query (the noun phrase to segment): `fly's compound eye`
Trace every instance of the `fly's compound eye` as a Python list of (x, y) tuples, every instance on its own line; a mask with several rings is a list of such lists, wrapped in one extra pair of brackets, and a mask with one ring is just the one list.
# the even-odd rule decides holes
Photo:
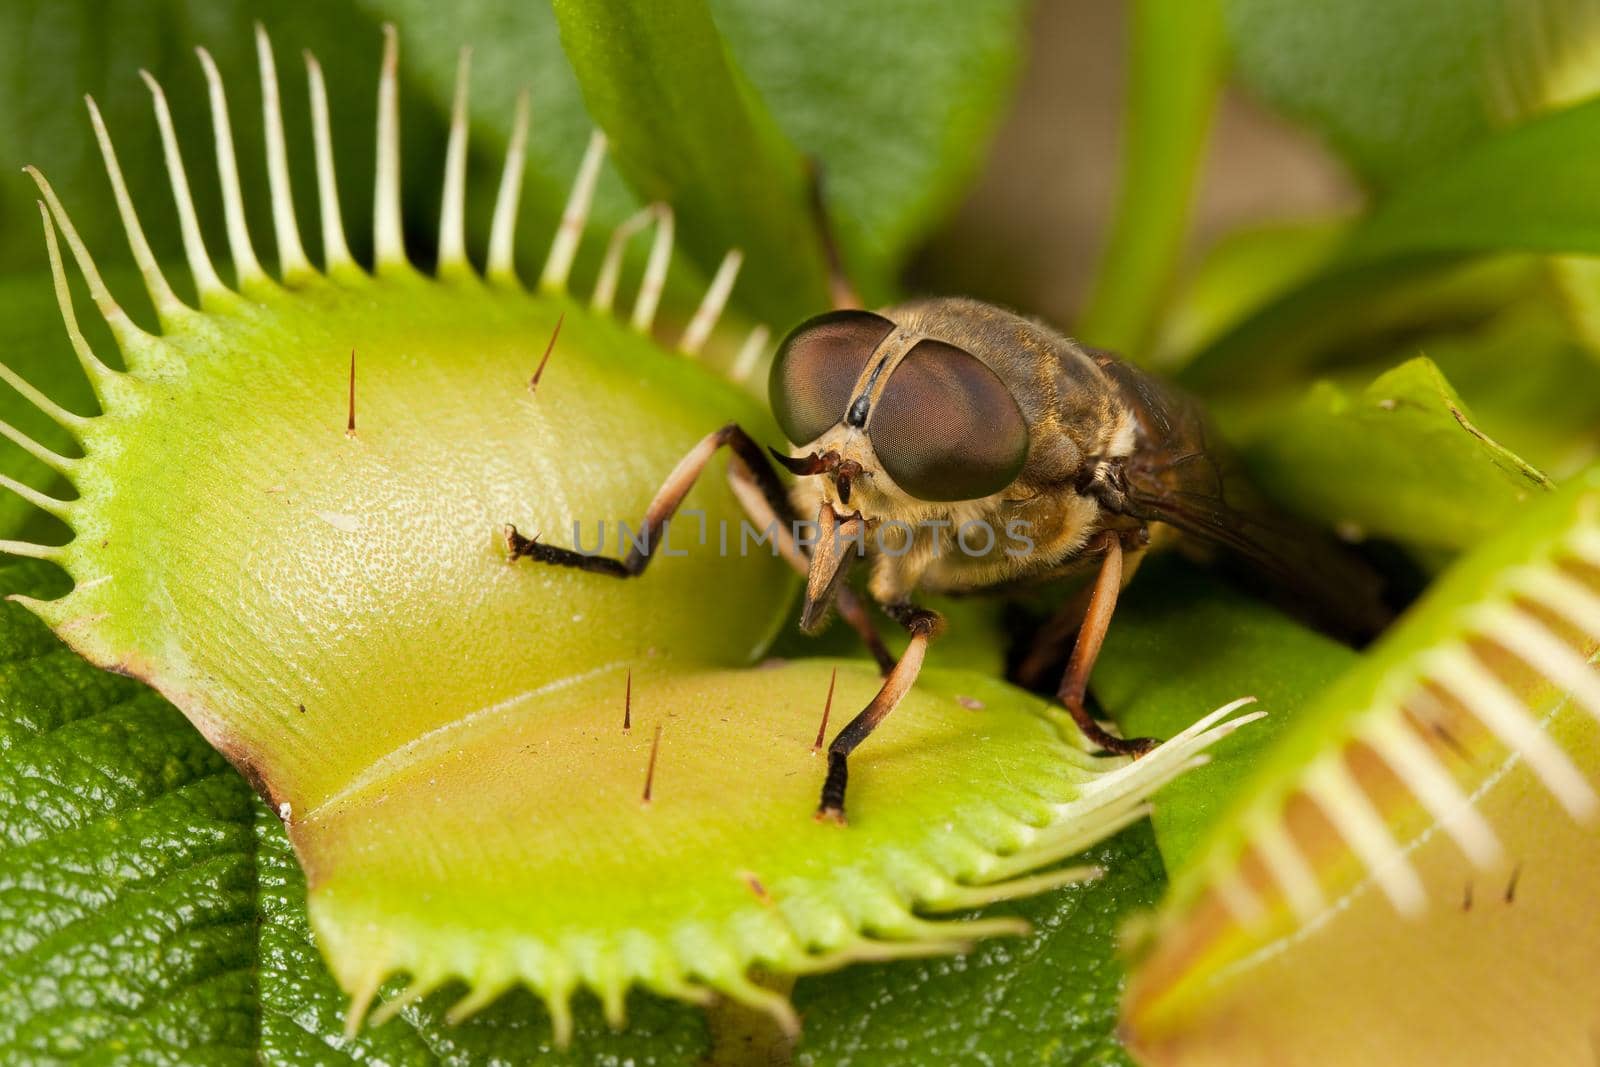
[(843, 310), (818, 315), (797, 326), (780, 345), (773, 362), (769, 384), (769, 402), (779, 426), (791, 442), (800, 446), (816, 439), (843, 418), (851, 399), (851, 391), (871, 355), (895, 327), (891, 321), (869, 311)]
[(1014, 480), (1025, 462), (1028, 446), (1028, 428), (1014, 396), (992, 369), (965, 350), (938, 340), (924, 339), (915, 346), (893, 372), (879, 400), (873, 406), (868, 431), (878, 460), (895, 483), (914, 498), (934, 502), (977, 499), (1002, 490)]

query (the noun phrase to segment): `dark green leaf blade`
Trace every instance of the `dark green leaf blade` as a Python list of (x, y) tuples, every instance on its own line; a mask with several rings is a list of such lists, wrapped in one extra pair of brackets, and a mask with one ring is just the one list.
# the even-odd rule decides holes
[[(91, 1056), (121, 1062), (253, 1063), (254, 999), (254, 883), (251, 794), (243, 782), (169, 704), (134, 682), (99, 672), (79, 659), (19, 607), (7, 604), (0, 613), (0, 827), (6, 844), (0, 850), (0, 1062), (46, 1063)], [(10, 566), (0, 569), (4, 591), (37, 590), (45, 568)]]
[(1432, 166), (1384, 200), (1351, 237), (1341, 256), (1344, 266), (1353, 267), (1410, 255), (1504, 251), (1600, 254), (1600, 162), (1589, 149), (1600, 135), (1600, 99), (1549, 114), (1476, 143), (1446, 164)]
[(850, 273), (870, 302), (892, 297), (897, 274), (917, 242), (943, 218), (981, 162), (982, 150), (997, 122), (1021, 58), (1022, 35), (1029, 5), (1019, 0), (831, 0), (825, 4), (785, 0), (712, 0), (712, 13), (734, 56), (788, 136), (802, 152), (823, 162), (827, 197)]
[(826, 306), (826, 269), (816, 227), (807, 206), (805, 164), (734, 64), (703, 0), (664, 5), (634, 1), (557, 0), (554, 6), (564, 47), (581, 82), (589, 109), (611, 139), (618, 166), (644, 198), (673, 205), (684, 244), (702, 265), (715, 265), (729, 248), (743, 248), (747, 259), (742, 290), (749, 307), (785, 326)]

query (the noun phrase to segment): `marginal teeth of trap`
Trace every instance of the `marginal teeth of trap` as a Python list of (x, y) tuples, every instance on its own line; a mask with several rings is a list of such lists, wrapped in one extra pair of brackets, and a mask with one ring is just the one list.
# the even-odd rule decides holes
[(1600, 671), (1532, 616), (1508, 605), (1497, 605), (1485, 610), (1480, 617), (1482, 632), (1564, 690), (1592, 717), (1600, 722)]
[(1465, 646), (1457, 645), (1431, 652), (1427, 665), (1428, 676), (1512, 750), (1516, 750), (1572, 817), (1583, 819), (1592, 815), (1600, 798), (1565, 752), (1545, 733), (1528, 708)]
[(1365, 793), (1352, 777), (1338, 754), (1324, 757), (1311, 767), (1304, 781), (1304, 792), (1320, 809), (1351, 849), (1360, 859), (1398, 912), (1407, 916), (1419, 915), (1426, 908), (1426, 895), (1419, 876), (1391, 835), (1385, 823)]
[(1600, 596), (1575, 579), (1556, 568), (1547, 566), (1526, 568), (1513, 575), (1514, 586), (1519, 592), (1549, 609), (1589, 635), (1593, 640), (1600, 640)]
[(681, 351), (689, 355), (697, 355), (709, 337), (730, 296), (743, 261), (743, 252), (738, 249), (731, 249), (726, 253), (701, 302), (686, 328), (678, 346)]
[(207, 82), (213, 121), (216, 156), (223, 200), (225, 221), (236, 274), (241, 288), (269, 280), (254, 251), (249, 234), (225, 94), (220, 73), (208, 51), (199, 47), (197, 51)]
[(6, 365), (0, 363), (0, 380), (4, 381), (37, 408), (65, 429), (77, 436), (77, 432), (90, 423), (90, 419), (71, 412), (57, 404), (37, 389)]
[(1210, 882), (1224, 908), (1241, 924), (1249, 925), (1261, 921), (1267, 913), (1259, 898), (1248, 885), (1238, 867), (1219, 854), (1213, 857), (1209, 864)]
[(1364, 731), (1366, 741), (1456, 843), (1472, 863), (1487, 868), (1498, 862), (1503, 854), (1498, 838), (1444, 765), (1410, 727), (1398, 709), (1387, 706), (1371, 716)]
[(514, 121), (494, 210), (486, 269), (488, 279), (495, 282), (515, 284), (513, 253), (515, 228), (525, 159), (530, 103), (527, 89), (518, 94)]
[(282, 273), (287, 282), (314, 275), (314, 270), (304, 250), (295, 214), (287, 160), (287, 152), (277, 74), (269, 38), (263, 25), (259, 22), (254, 25), (262, 96), (268, 175), (275, 236)]
[[(1348, 712), (1352, 731), (1329, 738), (1327, 747), (1283, 763), (1276, 778), (1264, 777), (1252, 808), (1240, 817), (1242, 837), (1221, 836), (1198, 874), (1179, 886), (1166, 913), (1170, 924), (1181, 924), (1202, 892), (1244, 926), (1259, 924), (1264, 906), (1283, 901), (1302, 926), (1316, 920), (1328, 907), (1320, 872), (1298, 838), (1304, 802), (1312, 803), (1399, 913), (1413, 915), (1426, 905), (1422, 876), (1361, 782), (1369, 749), (1475, 868), (1492, 869), (1505, 862), (1506, 851), (1474, 788), (1486, 781), (1486, 769), (1455, 733), (1471, 720), (1525, 765), (1572, 817), (1585, 821), (1600, 807), (1598, 791), (1550, 729), (1550, 720), (1570, 702), (1600, 723), (1600, 673), (1590, 655), (1600, 639), (1600, 589), (1579, 562), (1600, 567), (1599, 480), (1593, 473), (1554, 494), (1540, 527), (1538, 514), (1530, 514), (1527, 528), (1507, 533), (1531, 540), (1522, 566), (1463, 571), (1455, 587), (1443, 582), (1439, 594), (1462, 596), (1455, 638), (1432, 632), (1433, 618), (1421, 615), (1422, 639), (1401, 620), (1392, 643), (1369, 653), (1381, 662), (1387, 653), (1396, 662), (1386, 671), (1357, 674), (1358, 688), (1333, 690), (1349, 706), (1323, 708), (1328, 713)], [(1279, 891), (1269, 898), (1264, 882)]]
[(340, 209), (331, 133), (331, 123), (325, 81), (320, 64), (309, 51), (303, 56), (307, 68), (309, 95), (312, 115), (314, 156), (317, 174), (319, 210), (321, 221), (325, 271), (332, 276), (349, 273), (359, 274), (359, 270), (348, 248)]
[[(48, 242), (51, 248), (56, 248), (51, 219), (59, 229), (90, 292), (91, 298), (119, 344), (125, 349), (136, 347), (149, 336), (135, 326), (107, 289), (93, 260), (52, 188), (39, 171), (31, 167), (25, 168), (37, 185), (44, 199), (42, 207), (48, 207), (45, 220)], [(59, 249), (52, 260), (53, 273), (61, 278)], [(97, 358), (94, 363), (111, 373)]]
[(173, 191), (186, 260), (200, 296), (202, 306), (229, 292), (216, 271), (205, 246), (168, 103), (163, 89), (148, 71), (141, 70), (140, 74), (151, 92), (170, 183)]
[(591, 296), (591, 308), (601, 312), (611, 312), (619, 283), (626, 247), (632, 238), (654, 224), (658, 227), (657, 238), (659, 242), (662, 227), (667, 227), (669, 242), (671, 224), (668, 212), (663, 204), (651, 204), (626, 219), (613, 230)]
[(400, 163), (398, 101), (398, 35), (393, 23), (383, 26), (384, 46), (379, 85), (377, 114), (378, 124), (374, 211), (374, 251), (376, 271), (380, 275), (398, 268), (409, 268), (404, 245), (402, 209), (400, 197)]
[(70, 476), (78, 461), (57, 453), (43, 445), (7, 422), (0, 420), (0, 434), (28, 452), (41, 462), (61, 474)]
[(128, 192), (122, 171), (100, 111), (92, 97), (86, 97), (90, 118), (119, 213), (134, 258), (158, 313), (164, 322), (187, 309), (177, 298), (160, 268), (149, 245)]
[(49, 263), (58, 304), (71, 345), (98, 399), (104, 404), (106, 383), (115, 374), (91, 349), (82, 333), (77, 319), (61, 257), (51, 210), (41, 207)]
[(1320, 883), (1309, 863), (1291, 837), (1285, 824), (1279, 818), (1261, 818), (1252, 828), (1250, 839), (1267, 870), (1283, 891), (1291, 910), (1302, 924), (1309, 923), (1323, 910), (1325, 903)]
[(1600, 527), (1589, 525), (1580, 525), (1570, 536), (1568, 546), (1573, 553), (1591, 565), (1600, 568)]
[(606, 147), (605, 135), (596, 130), (591, 136), (539, 281), (540, 290), (551, 292), (564, 292), (587, 220)]
[(770, 336), (769, 328), (763, 324), (758, 324), (750, 332), (737, 354), (729, 374), (733, 380), (742, 384), (749, 382), (759, 366), (761, 360), (766, 352)]
[(470, 272), (465, 245), (465, 183), (467, 140), (467, 109), (471, 50), (463, 46), (459, 55), (456, 85), (453, 99), (451, 124), (447, 148), (440, 222), (438, 262), (440, 275)]
[(1264, 717), (1267, 712), (1259, 711), (1229, 719), (1229, 715), (1254, 701), (1255, 697), (1245, 697), (1218, 708), (1159, 746), (1152, 752), (1085, 786), (1084, 793), (1094, 797), (1097, 803), (1109, 803), (1119, 798), (1134, 795), (1146, 796), (1190, 767), (1204, 751), (1240, 727)]

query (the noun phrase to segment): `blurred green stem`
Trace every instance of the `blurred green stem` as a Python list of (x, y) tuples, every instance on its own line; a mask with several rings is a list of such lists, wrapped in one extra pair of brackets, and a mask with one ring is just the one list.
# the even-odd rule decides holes
[(1175, 270), (1184, 245), (1194, 182), (1214, 112), (1224, 69), (1224, 38), (1221, 0), (1138, 0), (1131, 6), (1128, 94), (1124, 125), (1123, 173), (1115, 221), (1092, 295), (1076, 330), (1087, 341), (1140, 359), (1152, 337), (1154, 315)]

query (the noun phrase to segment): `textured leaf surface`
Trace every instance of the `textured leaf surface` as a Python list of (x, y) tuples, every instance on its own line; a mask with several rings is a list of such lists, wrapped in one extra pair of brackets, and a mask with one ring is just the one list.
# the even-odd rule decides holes
[[(0, 796), (0, 1059), (14, 1063), (62, 1062), (85, 1056), (144, 1062), (247, 1061), (253, 1038), (254, 841), (252, 796), (242, 781), (169, 704), (139, 685), (92, 669), (13, 604), (0, 609)], [(5, 592), (38, 591), (42, 568), (10, 565), (0, 571)]]

